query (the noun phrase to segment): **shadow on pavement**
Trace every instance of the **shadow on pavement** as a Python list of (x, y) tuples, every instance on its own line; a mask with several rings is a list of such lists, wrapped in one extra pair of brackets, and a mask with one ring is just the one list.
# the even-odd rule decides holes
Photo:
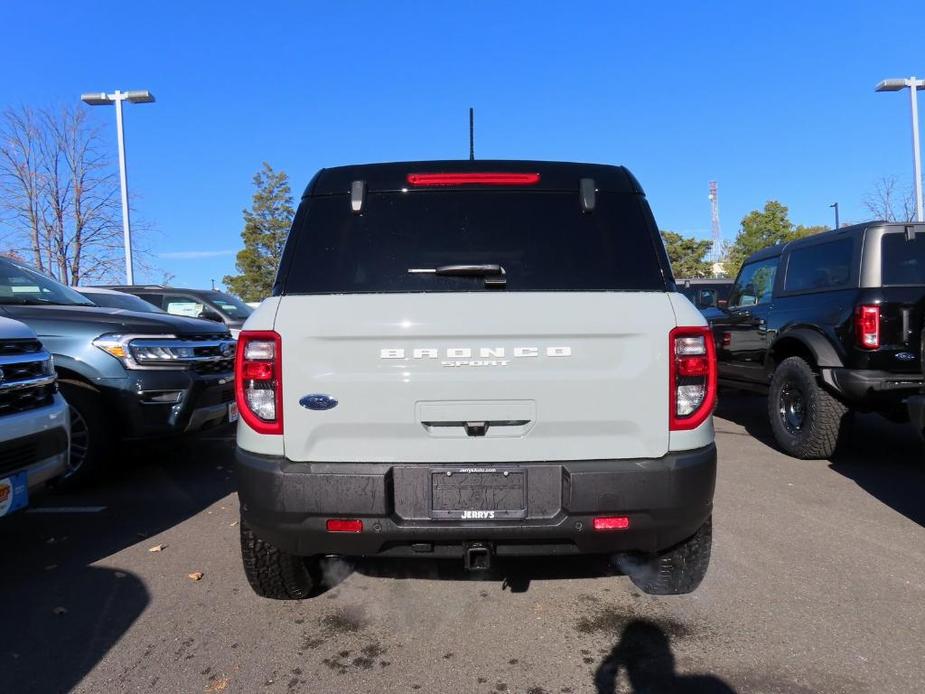
[(633, 692), (652, 694), (692, 694), (696, 693), (713, 694), (734, 694), (735, 690), (721, 679), (711, 675), (678, 675), (675, 670), (675, 660), (667, 634), (656, 624), (647, 620), (637, 619), (626, 625), (618, 642), (601, 663), (595, 673), (596, 690), (600, 694), (613, 694), (617, 691), (618, 677), (624, 672)]
[[(232, 492), (231, 465), (233, 442), (227, 431), (217, 430), (201, 438), (152, 442), (128, 447), (116, 461), (110, 474), (99, 484), (83, 492), (49, 493), (36, 498), (32, 507), (55, 511), (51, 513), (25, 512), (0, 520), (0, 594), (2, 601), (0, 608), (0, 690), (14, 692), (69, 692), (109, 652), (150, 603), (150, 595), (142, 580), (131, 572), (93, 564), (137, 543), (154, 543), (149, 538), (186, 520)], [(88, 507), (105, 506), (101, 512), (69, 513), (67, 507)]]
[(921, 526), (925, 527), (925, 451), (918, 434), (910, 425), (900, 425), (889, 423), (874, 415), (857, 419), (853, 429), (850, 445), (839, 451), (830, 463), (831, 469), (852, 480), (874, 497)]
[[(921, 526), (925, 526), (925, 450), (918, 434), (911, 425), (893, 423), (877, 415), (855, 415), (846, 440), (829, 463), (832, 470), (852, 480), (874, 497)], [(716, 414), (745, 428), (747, 433), (770, 447), (776, 446), (767, 419), (765, 398), (759, 395), (722, 391)]]

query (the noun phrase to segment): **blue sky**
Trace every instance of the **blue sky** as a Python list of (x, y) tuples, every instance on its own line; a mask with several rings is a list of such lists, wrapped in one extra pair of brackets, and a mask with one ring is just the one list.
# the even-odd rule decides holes
[[(83, 2), (4, 3), (0, 13), (0, 106), (57, 104), (76, 100), (84, 90), (151, 89), (158, 103), (125, 107), (130, 183), (140, 216), (157, 228), (148, 240), (160, 268), (175, 275), (174, 284), (205, 286), (233, 270), (234, 252), (240, 248), (241, 210), (250, 204), (251, 178), (264, 160), (289, 174), (296, 199), (317, 168), (344, 163), (467, 156), (467, 107), (477, 108), (476, 156), (626, 163), (643, 182), (661, 228), (709, 236), (708, 180), (718, 180), (724, 238), (732, 238), (743, 215), (772, 198), (785, 203), (797, 224), (832, 224), (831, 201), (840, 201), (843, 220), (864, 220), (863, 201), (879, 177), (891, 175), (912, 186), (908, 94), (875, 94), (872, 87), (882, 78), (925, 74), (925, 2), (793, 2), (633, 3), (303, 2)], [(111, 129), (114, 156), (115, 141), (113, 109), (95, 108), (92, 116)]]

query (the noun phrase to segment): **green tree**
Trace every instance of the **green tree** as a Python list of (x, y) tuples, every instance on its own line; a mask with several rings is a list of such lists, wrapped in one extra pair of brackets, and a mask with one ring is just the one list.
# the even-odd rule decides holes
[(246, 301), (260, 301), (270, 295), (293, 216), (292, 196), (287, 174), (281, 171), (277, 172), (265, 161), (261, 170), (254, 176), (253, 181), (256, 190), (253, 195), (251, 209), (243, 211), (245, 225), (241, 235), (245, 247), (236, 255), (236, 268), (240, 274), (224, 276), (223, 282), (229, 290)]
[(734, 277), (747, 257), (760, 249), (780, 243), (781, 244), (827, 230), (826, 226), (810, 226), (794, 225), (789, 218), (789, 209), (778, 201), (767, 201), (762, 210), (753, 210), (742, 219), (740, 229), (734, 241), (728, 248), (723, 261), (724, 274)]
[(712, 275), (712, 265), (707, 257), (713, 244), (710, 240), (701, 240), (670, 231), (662, 231), (661, 234), (676, 278), (693, 278), (708, 277)]

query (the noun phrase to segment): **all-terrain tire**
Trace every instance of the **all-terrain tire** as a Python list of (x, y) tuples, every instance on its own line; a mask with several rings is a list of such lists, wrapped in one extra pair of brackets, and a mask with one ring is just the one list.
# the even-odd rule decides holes
[(240, 525), (241, 550), (245, 574), (250, 585), (256, 594), (262, 597), (281, 600), (294, 600), (307, 598), (313, 595), (319, 583), (317, 579), (317, 561), (287, 553), (256, 536), (252, 530), (242, 518)]
[(69, 405), (71, 421), (71, 443), (69, 465), (65, 473), (57, 483), (60, 488), (69, 489), (81, 487), (100, 477), (110, 462), (114, 451), (116, 434), (106, 414), (99, 392), (91, 386), (78, 381), (59, 381), (59, 390)]
[[(789, 357), (779, 364), (772, 376), (768, 398), (768, 416), (775, 440), (780, 448), (787, 454), (800, 459), (828, 459), (833, 455), (851, 420), (849, 408), (834, 396), (821, 387), (810, 365), (801, 357)], [(782, 394), (787, 389), (794, 389), (802, 394), (804, 404), (803, 422), (799, 429), (789, 428), (782, 410)]]
[(706, 574), (710, 561), (712, 542), (712, 519), (710, 516), (694, 535), (670, 549), (655, 556), (635, 563), (626, 572), (634, 584), (645, 593), (652, 595), (679, 595), (691, 593), (699, 586)]

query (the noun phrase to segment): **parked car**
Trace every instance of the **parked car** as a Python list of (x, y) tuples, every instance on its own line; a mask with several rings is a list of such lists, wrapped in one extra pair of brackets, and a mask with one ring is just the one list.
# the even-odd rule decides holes
[(757, 390), (768, 395), (767, 412), (775, 440), (782, 450), (798, 458), (829, 458), (833, 453), (855, 411), (879, 413), (895, 421), (908, 421), (907, 400), (923, 387), (921, 333), (925, 316), (925, 225), (870, 222), (826, 232), (756, 252), (745, 261), (733, 288), (727, 309), (710, 321), (717, 344), (720, 384)]
[(726, 307), (733, 283), (733, 279), (719, 278), (692, 278), (675, 280), (679, 291), (691, 301), (702, 312), (708, 309), (720, 309)]
[(97, 287), (81, 287), (72, 288), (97, 306), (147, 313), (166, 313), (164, 310), (135, 295), (120, 291)]
[(630, 577), (642, 590), (655, 594), (684, 594), (697, 588), (709, 565), (716, 456), (712, 419), (716, 364), (706, 320), (675, 288), (667, 255), (640, 185), (624, 167), (544, 162), (452, 161), (352, 166), (322, 170), (308, 186), (287, 242), (273, 293), (248, 320), (239, 340), (236, 379), (241, 416), (237, 437), (237, 478), (242, 511), (241, 546), (246, 576), (258, 595), (295, 599), (312, 594), (321, 556), (340, 555), (463, 559), (467, 569), (485, 569), (498, 556), (601, 554), (633, 557)]
[(253, 312), (252, 308), (236, 297), (222, 291), (180, 288), (160, 286), (112, 286), (107, 288), (133, 294), (173, 315), (223, 322), (236, 339), (244, 322)]
[(71, 460), (64, 482), (77, 484), (99, 473), (109, 458), (115, 443), (122, 438), (160, 437), (194, 431), (237, 418), (233, 392), (233, 365), (235, 342), (223, 325), (159, 313), (142, 313), (94, 306), (82, 295), (24, 264), (0, 257), (0, 309), (7, 315), (30, 325), (53, 356), (61, 390), (71, 408)]
[(51, 355), (45, 350), (33, 331), (23, 324), (0, 316), (0, 518), (27, 506), (31, 495), (66, 472), (68, 463), (69, 431), (68, 406), (56, 388), (56, 378)]

